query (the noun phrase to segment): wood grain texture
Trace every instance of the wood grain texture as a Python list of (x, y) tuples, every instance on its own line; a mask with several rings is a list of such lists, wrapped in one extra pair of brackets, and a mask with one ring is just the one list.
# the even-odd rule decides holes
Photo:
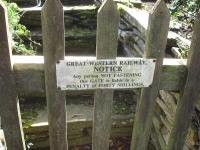
[[(71, 121), (67, 122), (68, 129), (67, 127), (68, 133), (68, 142), (69, 146), (82, 145), (88, 144), (92, 144), (92, 129), (93, 121), (89, 119), (90, 120), (84, 119), (78, 119), (75, 121)], [(111, 138), (129, 136), (131, 136), (132, 131), (133, 119), (133, 115), (131, 114), (127, 115), (120, 116), (119, 118), (112, 118), (112, 123), (111, 132), (110, 134)], [(25, 132), (28, 136), (29, 134), (29, 139), (33, 144), (33, 149), (39, 149), (49, 147), (48, 132), (48, 126), (47, 124), (43, 124), (39, 126), (36, 126), (26, 129)]]
[[(96, 53), (97, 59), (107, 59), (111, 58), (114, 59), (117, 55), (118, 32), (119, 18), (119, 12), (118, 12), (116, 4), (111, 0), (106, 0), (102, 5), (98, 11), (97, 20), (97, 26)], [(111, 116), (112, 112), (113, 94), (113, 90), (96, 90), (95, 94), (94, 103), (94, 112), (93, 133), (93, 145), (92, 143), (93, 150), (108, 150), (109, 148), (109, 142), (111, 127)]]
[(194, 110), (194, 105), (196, 100), (197, 100), (200, 90), (200, 70), (199, 66), (200, 62), (200, 12), (197, 16), (194, 26), (193, 33), (192, 41), (190, 50), (190, 54), (188, 58), (188, 74), (186, 82), (182, 96), (181, 100), (178, 102), (176, 114), (175, 118), (175, 122), (173, 128), (171, 132), (170, 139), (168, 145), (167, 150), (182, 150), (183, 148), (188, 129), (191, 122), (192, 113)]
[(56, 80), (56, 62), (61, 59), (64, 59), (65, 54), (64, 46), (65, 48), (64, 37), (64, 16), (63, 7), (59, 0), (47, 0), (44, 5), (42, 9), (42, 14), (41, 18), (42, 22), (43, 44), (44, 52), (44, 60), (45, 78), (46, 96), (47, 100), (48, 116), (49, 126), (50, 146), (51, 150), (67, 150), (67, 141), (66, 118), (66, 105), (65, 92), (57, 91)]
[(133, 131), (131, 146), (131, 150), (146, 150), (148, 145), (151, 130), (152, 124), (152, 119), (156, 102), (156, 98), (158, 95), (160, 80), (163, 60), (167, 39), (169, 24), (170, 17), (168, 9), (164, 1), (165, 0), (159, 0), (155, 5), (150, 15), (146, 41), (144, 58), (155, 58), (157, 59), (156, 64), (153, 81), (151, 86), (146, 88), (142, 89), (141, 93), (141, 97), (137, 104), (136, 112), (135, 117), (135, 123)]
[(23, 132), (21, 122), (20, 111), (19, 106), (19, 102), (17, 97), (17, 93), (13, 76), (12, 70), (11, 59), (11, 55), (12, 55), (10, 42), (8, 37), (9, 35), (7, 19), (7, 14), (6, 9), (2, 1), (0, 0), (0, 115), (2, 123), (2, 127), (4, 131), (7, 144), (8, 150), (25, 150), (25, 145), (23, 137)]
[(160, 123), (159, 120), (155, 117), (154, 116), (152, 120), (153, 124), (153, 128), (152, 126), (153, 133), (150, 133), (152, 134), (150, 135), (155, 134), (155, 135), (157, 139), (158, 144), (159, 142), (160, 148), (159, 150), (165, 150), (166, 146), (166, 144), (162, 135), (159, 129), (161, 128), (159, 127)]
[(7, 150), (6, 142), (4, 134), (4, 132), (1, 128), (0, 130), (0, 147), (2, 148), (3, 146), (3, 149)]

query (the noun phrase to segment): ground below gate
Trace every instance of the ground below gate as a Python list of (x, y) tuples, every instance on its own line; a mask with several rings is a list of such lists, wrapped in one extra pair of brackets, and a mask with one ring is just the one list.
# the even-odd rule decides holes
[[(68, 135), (69, 145), (76, 145), (91, 144), (92, 137), (91, 136), (92, 130), (93, 108), (93, 95), (81, 95), (77, 96), (67, 97), (67, 111), (68, 131)], [(48, 139), (47, 113), (46, 106), (43, 98), (43, 103), (41, 106), (41, 98), (35, 98), (28, 102), (30, 103), (25, 102), (21, 104), (24, 115), (23, 116), (26, 120), (27, 125), (31, 122), (31, 127), (26, 129), (25, 130), (26, 137), (28, 142), (32, 143), (32, 149), (45, 148), (49, 146)], [(113, 112), (113, 116), (111, 136), (115, 138), (118, 137), (122, 137), (131, 136), (132, 133), (133, 119), (135, 108), (136, 100), (135, 102), (136, 95), (131, 91), (120, 91), (115, 93)], [(27, 113), (32, 112), (33, 113)]]

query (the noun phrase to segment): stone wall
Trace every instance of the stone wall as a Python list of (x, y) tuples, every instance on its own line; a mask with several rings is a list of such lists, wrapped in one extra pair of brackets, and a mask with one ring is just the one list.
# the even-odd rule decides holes
[[(149, 14), (146, 11), (135, 8), (130, 8), (124, 5), (120, 5), (121, 15), (121, 20), (119, 32), (119, 37), (120, 41), (123, 46), (124, 50), (124, 55), (131, 57), (142, 57), (144, 53), (145, 45), (145, 37), (147, 29), (148, 23), (148, 18)], [(177, 103), (180, 98), (179, 92), (165, 91), (161, 90), (158, 97), (156, 101), (156, 107), (155, 114), (153, 120), (153, 127), (151, 137), (154, 144), (156, 150), (164, 149), (168, 143), (170, 132), (173, 126)], [(200, 125), (199, 122), (200, 121), (199, 104), (197, 103), (195, 111), (193, 115), (191, 127), (189, 128), (187, 138), (184, 146), (184, 150), (191, 150), (199, 148), (198, 142), (200, 139), (198, 133)], [(179, 48), (178, 47), (176, 42), (180, 42), (188, 46), (190, 45), (190, 41), (173, 32), (169, 31), (166, 49), (166, 53), (165, 57), (176, 58), (180, 56), (179, 52), (173, 49)]]
[(6, 143), (3, 130), (1, 128), (0, 130), (0, 150), (7, 150)]
[[(21, 7), (31, 7), (42, 6), (44, 4), (45, 0), (13, 0), (11, 1), (16, 3)], [(94, 0), (61, 0), (62, 4), (65, 6), (75, 6), (86, 5), (90, 5), (94, 4)]]
[[(97, 11), (97, 7), (93, 5), (89, 6), (82, 6), (64, 7), (64, 11), (65, 31), (65, 44), (66, 54), (69, 55), (91, 55), (95, 56), (96, 38), (96, 23)], [(42, 55), (43, 51), (42, 42), (41, 21), (41, 11), (42, 7), (34, 7), (30, 8), (24, 8), (22, 9), (24, 13), (23, 14), (21, 18), (20, 23), (24, 25), (30, 30), (31, 40), (36, 42), (32, 43), (34, 50), (38, 52), (37, 53), (38, 55)], [(29, 43), (29, 39), (25, 38), (26, 39), (22, 39), (27, 43)]]

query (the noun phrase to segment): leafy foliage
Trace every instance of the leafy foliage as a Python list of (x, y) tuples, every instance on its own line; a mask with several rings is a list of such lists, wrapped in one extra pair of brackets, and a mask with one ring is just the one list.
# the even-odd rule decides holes
[(200, 1), (198, 0), (174, 0), (172, 3), (171, 11), (171, 15), (175, 17), (177, 17), (180, 13), (184, 13), (185, 17), (190, 18), (192, 22), (193, 22), (195, 18), (195, 14), (197, 13), (200, 8)]
[(21, 12), (17, 4), (13, 3), (8, 3), (7, 1), (3, 0), (4, 4), (6, 5), (8, 16), (9, 29), (12, 37), (12, 49), (14, 54), (32, 55), (36, 54), (34, 50), (33, 52), (32, 41), (30, 37), (30, 33), (26, 28), (25, 26), (19, 23), (20, 22)]
[[(200, 0), (173, 0), (171, 4), (170, 10), (171, 14), (170, 30), (177, 32), (179, 34), (184, 37), (188, 39), (191, 39), (192, 35), (192, 28), (196, 15), (198, 12), (200, 8)], [(187, 58), (189, 50), (189, 46), (182, 44), (184, 43), (177, 42), (179, 49), (180, 47), (180, 52), (183, 58)]]

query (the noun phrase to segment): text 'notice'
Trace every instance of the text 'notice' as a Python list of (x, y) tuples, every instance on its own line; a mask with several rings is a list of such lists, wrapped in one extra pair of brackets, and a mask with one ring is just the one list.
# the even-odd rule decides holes
[(115, 60), (96, 60), (72, 61), (62, 60), (57, 63), (56, 68), (57, 87), (62, 90), (70, 90), (103, 89), (116, 89), (133, 88), (148, 87), (152, 82), (154, 73), (155, 65), (155, 59), (131, 58), (123, 58)]

